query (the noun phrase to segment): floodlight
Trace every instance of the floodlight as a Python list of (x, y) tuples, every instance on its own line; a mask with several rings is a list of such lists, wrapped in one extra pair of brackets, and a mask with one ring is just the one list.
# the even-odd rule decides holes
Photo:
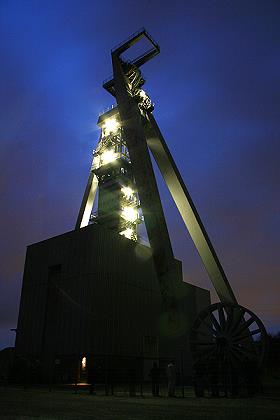
[(121, 216), (126, 220), (133, 223), (134, 222), (136, 221), (138, 217), (138, 213), (137, 209), (136, 209), (132, 207), (128, 207), (128, 206), (123, 208)]
[(118, 155), (112, 150), (111, 149), (107, 150), (101, 154), (101, 159), (102, 165), (105, 165), (112, 162), (117, 159)]
[(125, 231), (120, 232), (120, 235), (124, 236), (129, 239), (132, 239), (133, 231), (133, 229), (132, 228), (128, 228), (124, 230)]
[(105, 119), (104, 126), (105, 134), (108, 135), (117, 131), (120, 126), (119, 122), (114, 118), (110, 118), (106, 120)]

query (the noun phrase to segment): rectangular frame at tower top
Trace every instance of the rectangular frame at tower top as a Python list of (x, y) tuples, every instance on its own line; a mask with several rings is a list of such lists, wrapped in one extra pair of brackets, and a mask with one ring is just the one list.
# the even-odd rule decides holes
[[(147, 31), (143, 28), (135, 33), (131, 35), (128, 39), (111, 50), (112, 54), (119, 56), (122, 54), (139, 41), (144, 38), (153, 46), (149, 50), (145, 51), (145, 52), (129, 62), (138, 68), (154, 57), (160, 53), (160, 49), (159, 45), (155, 42)], [(114, 80), (115, 78), (111, 77), (103, 82), (103, 88), (115, 97)]]

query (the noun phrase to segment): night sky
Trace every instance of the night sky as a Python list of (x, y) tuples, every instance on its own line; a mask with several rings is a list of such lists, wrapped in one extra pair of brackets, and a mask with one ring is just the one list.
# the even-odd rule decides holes
[[(183, 1), (151, 0), (89, 1), (83, 0), (27, 1), (1, 0), (0, 86), (1, 132), (0, 144), (1, 170), (0, 186), (1, 194), (0, 348), (14, 344), (14, 333), (8, 330), (16, 327), (25, 255), (27, 245), (73, 229), (90, 169), (92, 149), (96, 147), (99, 132), (96, 123), (99, 114), (114, 103), (114, 99), (102, 87), (102, 81), (112, 73), (110, 49), (144, 26), (160, 45), (162, 53), (142, 68), (147, 81), (145, 88), (156, 105), (154, 114), (196, 205), (239, 302), (259, 315), (270, 332), (280, 331), (280, 276), (279, 257), (280, 209), (279, 190), (280, 168), (279, 162), (280, 142), (280, 2), (267, 0), (204, 0)], [(175, 256), (183, 260), (185, 281), (214, 290), (165, 186), (159, 182)], [(213, 301), (218, 299), (212, 292)]]

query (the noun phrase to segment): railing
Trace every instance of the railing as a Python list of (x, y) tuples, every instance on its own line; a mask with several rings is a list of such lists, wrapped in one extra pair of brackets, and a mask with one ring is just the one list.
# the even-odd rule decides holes
[(106, 108), (102, 111), (98, 113), (98, 116), (100, 116), (111, 110), (115, 108), (117, 108), (117, 104), (115, 104), (111, 105), (112, 106)]

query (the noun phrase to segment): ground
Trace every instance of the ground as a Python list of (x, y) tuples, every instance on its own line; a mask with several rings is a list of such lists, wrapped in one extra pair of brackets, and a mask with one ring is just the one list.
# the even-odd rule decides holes
[(73, 389), (54, 389), (50, 392), (45, 388), (33, 388), (25, 390), (21, 387), (0, 387), (0, 419), (84, 419), (121, 420), (125, 419), (134, 420), (154, 420), (197, 419), (206, 420), (210, 419), (229, 420), (280, 420), (280, 398), (279, 387), (266, 389), (261, 395), (249, 399), (243, 398), (234, 399), (218, 398), (196, 398), (191, 388), (185, 389), (185, 397), (182, 398), (181, 390), (177, 390), (177, 398), (170, 399), (165, 396), (154, 398), (146, 391), (144, 397), (130, 397), (125, 393), (118, 393), (114, 396), (90, 395), (87, 390), (79, 390), (76, 394)]

